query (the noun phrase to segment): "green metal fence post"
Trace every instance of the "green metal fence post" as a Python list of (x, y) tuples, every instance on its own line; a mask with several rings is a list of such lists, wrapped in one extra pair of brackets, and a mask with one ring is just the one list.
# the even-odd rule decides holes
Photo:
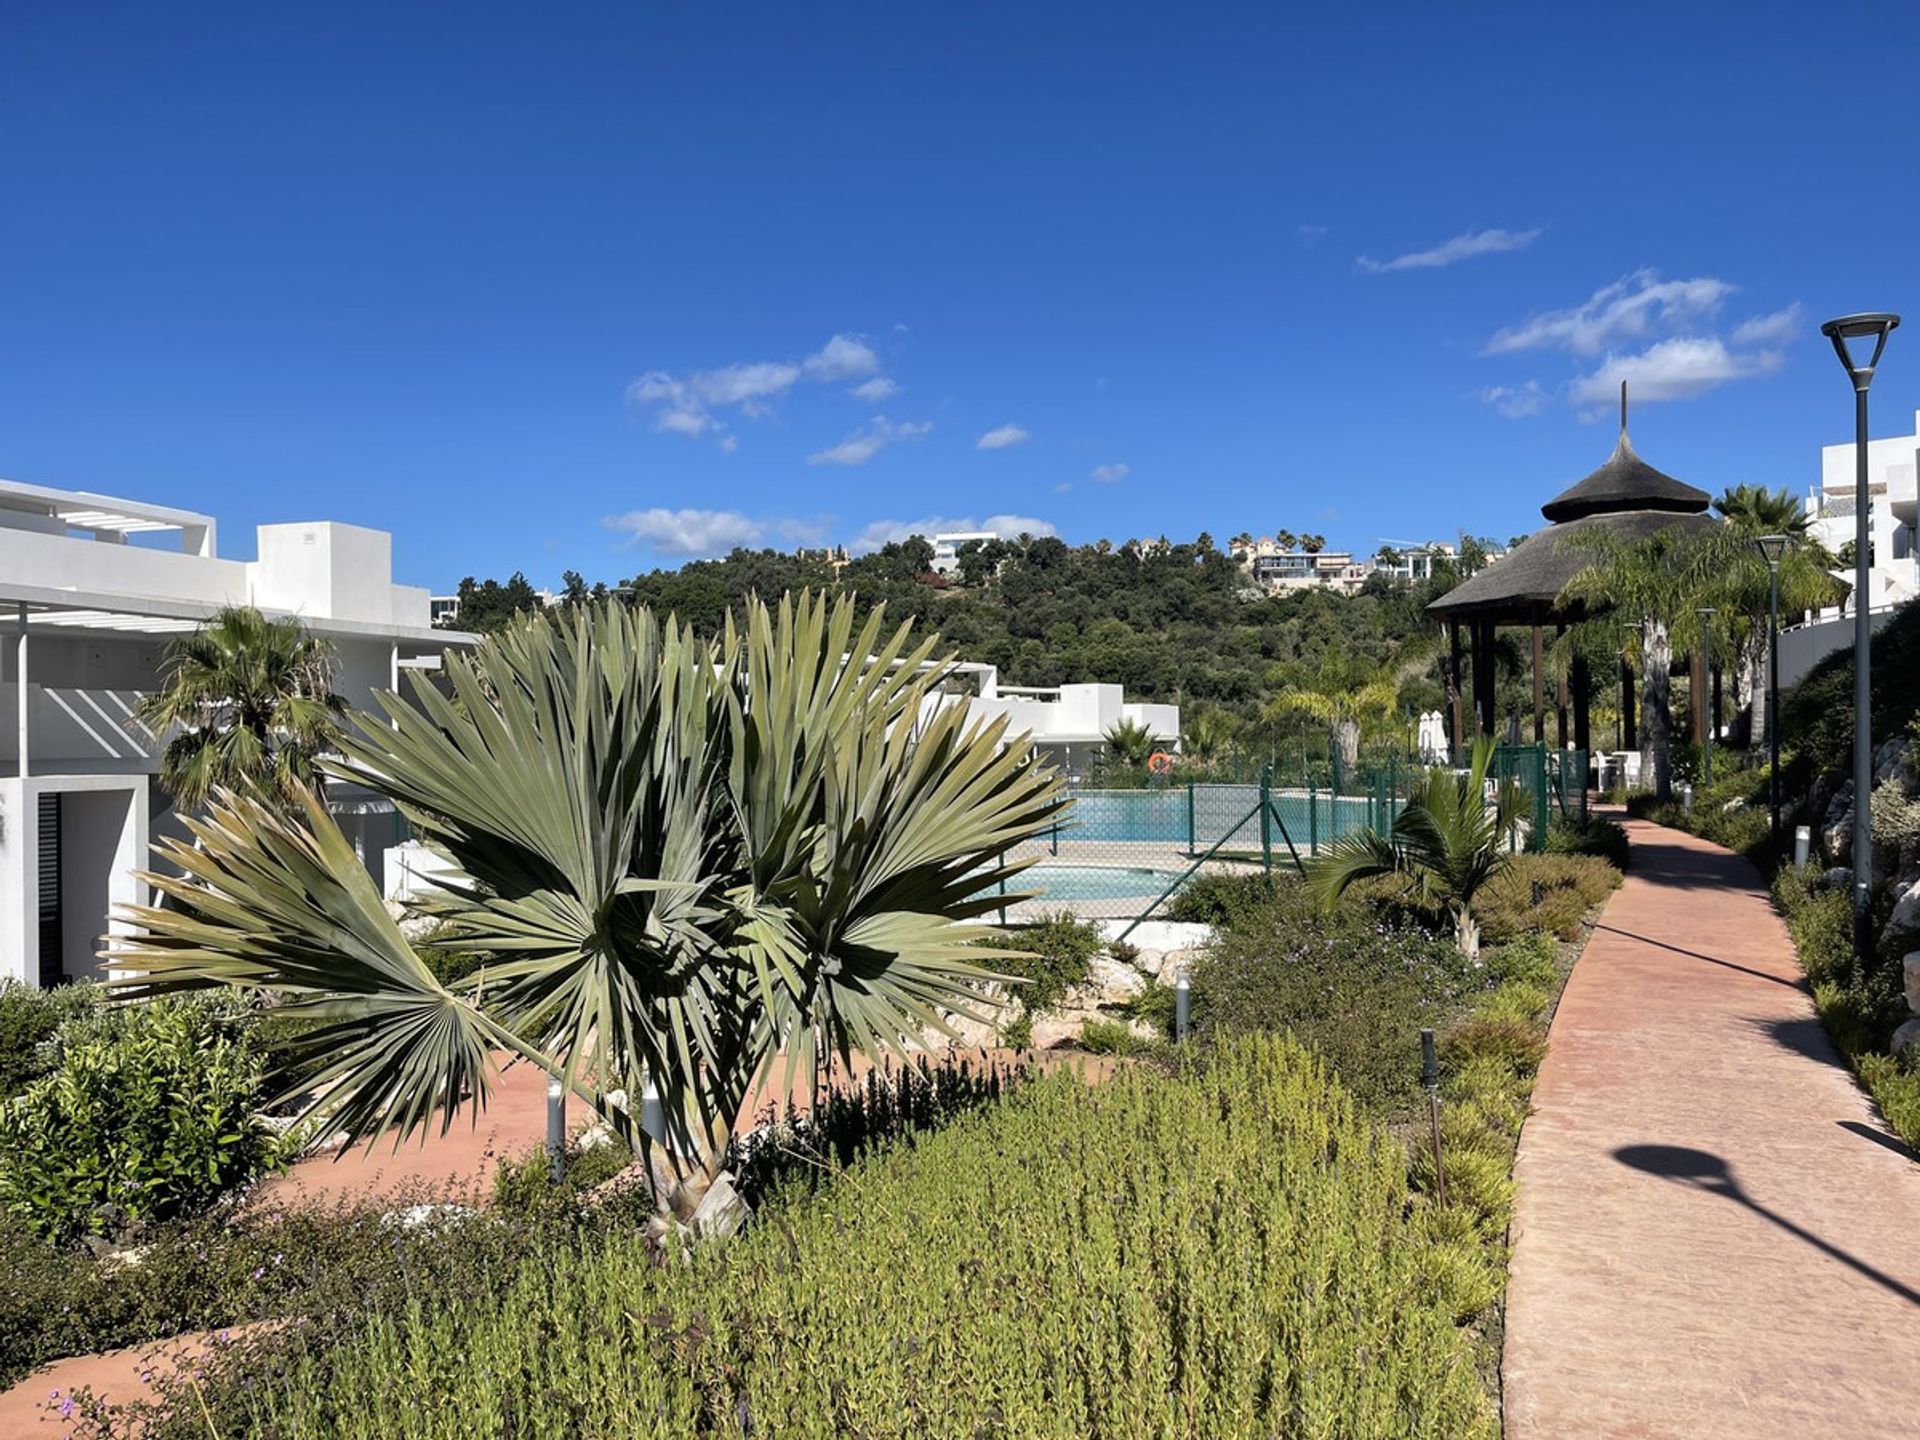
[(1187, 823), (1189, 842), (1187, 855), (1192, 856), (1197, 848), (1195, 814), (1195, 782), (1190, 779), (1187, 786)]
[(1270, 766), (1262, 768), (1260, 780), (1260, 827), (1263, 873), (1268, 891), (1272, 889), (1271, 788), (1272, 770)]
[(1309, 802), (1309, 848), (1310, 854), (1317, 856), (1318, 848), (1317, 790), (1311, 775), (1306, 776), (1307, 797)]

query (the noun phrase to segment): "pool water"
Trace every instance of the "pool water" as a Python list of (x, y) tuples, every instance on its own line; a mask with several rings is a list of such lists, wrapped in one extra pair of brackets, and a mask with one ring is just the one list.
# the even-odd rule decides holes
[(1043, 890), (1046, 900), (1057, 902), (1133, 899), (1150, 901), (1160, 896), (1179, 878), (1179, 873), (1146, 867), (1104, 866), (1043, 862), (1024, 871), (1010, 883), (1013, 888)]
[[(1208, 785), (1189, 792), (1186, 787), (1158, 790), (1073, 792), (1073, 804), (1060, 826), (1059, 839), (1071, 841), (1172, 843), (1186, 849), (1205, 848), (1219, 839), (1245, 846), (1258, 846), (1260, 833), (1257, 817), (1259, 789), (1250, 785)], [(1298, 844), (1335, 839), (1390, 820), (1390, 814), (1377, 814), (1368, 798), (1276, 789), (1271, 796), (1278, 827)]]

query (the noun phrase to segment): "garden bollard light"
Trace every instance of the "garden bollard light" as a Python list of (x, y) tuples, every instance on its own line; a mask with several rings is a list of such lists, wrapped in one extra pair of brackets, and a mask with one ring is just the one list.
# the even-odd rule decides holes
[(1803, 869), (1808, 865), (1810, 856), (1810, 827), (1806, 825), (1796, 826), (1794, 846), (1794, 863), (1796, 867)]
[(1183, 971), (1177, 978), (1175, 986), (1175, 1038), (1177, 1043), (1184, 1043), (1187, 1039), (1190, 1026), (1191, 992), (1189, 975)]
[(565, 1167), (565, 1088), (560, 1078), (550, 1078), (547, 1088), (547, 1129), (546, 1142), (552, 1182), (557, 1185), (563, 1180)]
[(1439, 1074), (1435, 1045), (1435, 1032), (1431, 1029), (1422, 1029), (1421, 1034), (1423, 1061), (1423, 1083), (1428, 1093), (1432, 1144), (1435, 1164), (1436, 1196), (1442, 1207), (1447, 1203), (1447, 1198), (1442, 1151), (1440, 1119)]

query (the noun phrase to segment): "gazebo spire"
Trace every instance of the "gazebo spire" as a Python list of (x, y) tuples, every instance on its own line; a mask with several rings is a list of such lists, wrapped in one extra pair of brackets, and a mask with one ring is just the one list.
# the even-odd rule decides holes
[(1628, 410), (1628, 382), (1623, 378), (1620, 385), (1620, 437), (1622, 441), (1626, 441), (1628, 434), (1627, 414)]

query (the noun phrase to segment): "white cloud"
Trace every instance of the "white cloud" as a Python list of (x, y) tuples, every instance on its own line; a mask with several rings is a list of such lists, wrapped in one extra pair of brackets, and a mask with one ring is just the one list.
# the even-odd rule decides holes
[(898, 392), (899, 387), (892, 379), (882, 376), (876, 376), (853, 388), (850, 392), (853, 396), (869, 402), (877, 402), (889, 398)]
[(722, 438), (718, 447), (725, 453), (733, 453), (738, 450), (739, 442), (736, 436), (729, 435)]
[(1779, 368), (1784, 358), (1778, 350), (1733, 351), (1718, 337), (1675, 337), (1658, 342), (1639, 354), (1608, 354), (1596, 370), (1574, 381), (1570, 395), (1576, 405), (1609, 404), (1617, 395), (1621, 381), (1627, 382), (1631, 401), (1650, 402), (1688, 398), (1731, 381), (1771, 373)]
[(1018, 424), (1009, 423), (990, 430), (979, 437), (975, 447), (980, 450), (997, 450), (1015, 447), (1031, 438), (1030, 432)]
[(1073, 487), (1072, 482), (1063, 481), (1058, 483), (1053, 486), (1054, 493), (1061, 494), (1067, 493), (1071, 491)]
[(896, 425), (882, 416), (876, 416), (841, 442), (807, 457), (809, 464), (861, 465), (892, 443), (921, 439), (933, 429), (932, 422), (906, 422)]
[(1738, 325), (1731, 334), (1732, 344), (1765, 346), (1781, 344), (1798, 337), (1803, 327), (1803, 312), (1799, 302), (1794, 302), (1782, 310), (1749, 319)]
[(1357, 258), (1358, 268), (1367, 273), (1380, 273), (1413, 269), (1440, 268), (1477, 256), (1523, 250), (1543, 233), (1540, 228), (1519, 232), (1495, 228), (1457, 235), (1430, 249), (1404, 254), (1383, 262), (1363, 256)]
[(674, 510), (656, 507), (604, 518), (602, 523), (608, 528), (623, 533), (632, 544), (643, 544), (659, 554), (690, 558), (719, 555), (737, 546), (753, 544), (762, 537), (765, 527), (738, 511), (685, 508)]
[(1036, 517), (1003, 514), (987, 516), (983, 521), (965, 517), (929, 516), (910, 521), (888, 519), (876, 520), (864, 528), (851, 543), (851, 549), (858, 553), (871, 552), (888, 543), (903, 541), (916, 535), (931, 538), (934, 534), (975, 531), (989, 532), (1011, 539), (1024, 533), (1036, 537), (1054, 536), (1057, 532), (1052, 523)]
[(1529, 380), (1518, 386), (1490, 386), (1480, 392), (1480, 398), (1506, 418), (1523, 418), (1539, 414), (1548, 405), (1550, 397), (1537, 380)]
[(1102, 484), (1114, 484), (1127, 478), (1131, 472), (1131, 466), (1125, 463), (1108, 463), (1095, 466), (1090, 473), (1090, 479)]
[(1493, 355), (1540, 349), (1562, 349), (1578, 355), (1594, 355), (1628, 342), (1712, 316), (1736, 287), (1715, 277), (1662, 281), (1652, 269), (1642, 269), (1599, 290), (1579, 306), (1536, 314), (1518, 325), (1502, 329), (1493, 336), (1482, 353)]
[(878, 357), (872, 348), (861, 337), (836, 334), (817, 352), (803, 361), (807, 377), (824, 383), (857, 378), (875, 373), (879, 367)]
[[(726, 427), (717, 412), (734, 409), (748, 416), (761, 416), (802, 381), (833, 383), (876, 375), (880, 361), (871, 346), (861, 337), (837, 333), (813, 354), (800, 361), (763, 361), (743, 362), (683, 375), (658, 370), (643, 374), (626, 391), (631, 403), (656, 410), (655, 429), (696, 439)], [(875, 379), (867, 384), (891, 384)]]
[(1303, 248), (1310, 248), (1327, 235), (1329, 227), (1323, 224), (1300, 224), (1295, 227), (1294, 234), (1297, 243)]

